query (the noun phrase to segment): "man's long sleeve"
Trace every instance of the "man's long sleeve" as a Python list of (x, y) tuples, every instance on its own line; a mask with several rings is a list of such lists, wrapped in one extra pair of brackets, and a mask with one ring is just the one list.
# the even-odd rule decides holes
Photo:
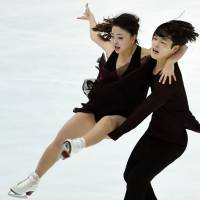
[(116, 140), (124, 134), (135, 128), (138, 125), (149, 115), (153, 112), (155, 111), (165, 104), (176, 91), (177, 89), (177, 83), (175, 82), (171, 85), (166, 84), (164, 85), (156, 81), (156, 82), (152, 91), (152, 92), (144, 101), (127, 119), (123, 124), (113, 131), (108, 134), (113, 140)]

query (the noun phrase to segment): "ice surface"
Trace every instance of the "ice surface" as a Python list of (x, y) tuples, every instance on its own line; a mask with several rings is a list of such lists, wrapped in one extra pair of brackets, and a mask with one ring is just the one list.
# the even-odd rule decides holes
[[(67, 119), (72, 115), (72, 108), (87, 100), (81, 89), (82, 82), (85, 78), (94, 77), (98, 74), (94, 67), (97, 57), (101, 54), (102, 50), (90, 41), (87, 22), (75, 19), (83, 13), (85, 1), (78, 0), (74, 1), (32, 0), (0, 0), (0, 126), (0, 200), (13, 199), (7, 195), (10, 185), (20, 180), (33, 171), (41, 154)], [(86, 150), (66, 161), (57, 163), (42, 180), (38, 191), (30, 198), (40, 200), (46, 199), (51, 200), (78, 200), (82, 199), (93, 200), (122, 200), (125, 190), (125, 184), (123, 180), (123, 171), (129, 155), (133, 147), (148, 125), (148, 118), (139, 127), (116, 142), (104, 141), (100, 144)], [(98, 22), (104, 17), (113, 16), (125, 11), (137, 14), (141, 20), (141, 29), (139, 35), (140, 45), (150, 48), (151, 35), (156, 26), (163, 22), (175, 18), (185, 10), (184, 14), (181, 19), (192, 22), (200, 33), (200, 16), (199, 12), (200, 2), (193, 0), (162, 1), (158, 0), (137, 0), (133, 1), (129, 0), (120, 1), (112, 0), (106, 1), (88, 0)], [(189, 144), (185, 154), (154, 179), (153, 183), (158, 199), (167, 200), (200, 200), (199, 186), (200, 182), (200, 175), (199, 171), (200, 165), (199, 153), (200, 135), (189, 132)], [(200, 70), (199, 72), (200, 62), (199, 57), (200, 43), (198, 40), (195, 44), (189, 45), (189, 50), (180, 62), (191, 109), (200, 121), (200, 109), (199, 105), (200, 97), (199, 80)]]

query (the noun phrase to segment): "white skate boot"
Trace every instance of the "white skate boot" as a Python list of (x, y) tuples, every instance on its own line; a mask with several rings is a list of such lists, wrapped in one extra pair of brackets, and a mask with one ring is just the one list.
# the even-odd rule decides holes
[(65, 159), (71, 155), (72, 154), (77, 153), (82, 150), (85, 146), (85, 139), (83, 138), (77, 138), (75, 139), (67, 139), (63, 144), (63, 148), (61, 152), (60, 158), (64, 160)]
[(8, 195), (19, 198), (27, 198), (34, 192), (35, 192), (39, 183), (40, 178), (39, 177), (36, 173), (32, 173), (32, 174), (27, 177), (27, 178), (13, 186), (14, 187), (11, 187), (9, 192)]

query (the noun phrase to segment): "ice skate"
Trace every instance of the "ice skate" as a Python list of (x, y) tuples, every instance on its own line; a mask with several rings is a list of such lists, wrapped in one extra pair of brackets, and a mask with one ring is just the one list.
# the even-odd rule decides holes
[(32, 174), (22, 181), (18, 183), (12, 187), (11, 187), (9, 192), (8, 195), (14, 197), (27, 199), (33, 192), (35, 192), (39, 183), (40, 178), (39, 177), (36, 173), (32, 173)]
[(65, 143), (64, 141), (63, 146), (60, 157), (62, 158), (60, 159), (64, 159), (63, 160), (67, 158), (72, 154), (77, 153), (82, 150), (85, 146), (85, 142), (84, 138), (78, 138), (74, 139), (71, 139), (73, 140), (69, 139), (65, 140)]
[(69, 157), (70, 157), (72, 145), (71, 144), (71, 140), (67, 139), (69, 140), (67, 140), (63, 143), (63, 147), (61, 153), (60, 158), (63, 160)]

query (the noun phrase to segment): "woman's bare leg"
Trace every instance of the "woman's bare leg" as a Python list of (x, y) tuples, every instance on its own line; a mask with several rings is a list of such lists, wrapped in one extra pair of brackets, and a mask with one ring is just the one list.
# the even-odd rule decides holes
[[(48, 147), (42, 156), (40, 160), (36, 169), (35, 173), (33, 173), (27, 178), (10, 188), (9, 195), (16, 197), (26, 197), (32, 194), (36, 189), (39, 183), (40, 177), (44, 175), (50, 167), (52, 167), (57, 160), (60, 154), (63, 149), (63, 144), (66, 139), (73, 139), (70, 141), (84, 140), (85, 137), (84, 145), (89, 146), (95, 144), (99, 142), (106, 137), (109, 132), (113, 130), (119, 126), (125, 121), (125, 117), (114, 115), (116, 116), (106, 116), (101, 119), (98, 123), (95, 122), (94, 115), (92, 114), (77, 113), (65, 124), (58, 134), (54, 140)], [(85, 135), (83, 139), (84, 133)]]
[(36, 168), (35, 172), (41, 177), (46, 173), (49, 168), (51, 168), (58, 159), (63, 143), (66, 139), (71, 139), (83, 136), (84, 134), (92, 129), (96, 123), (95, 120), (94, 115), (90, 113), (77, 113), (68, 121), (67, 121), (51, 144), (49, 145), (43, 154)]
[(100, 121), (98, 121), (94, 127), (87, 132), (83, 137), (85, 140), (86, 145), (87, 147), (92, 145), (96, 144), (107, 137), (108, 138), (107, 134), (115, 129), (121, 125), (126, 119), (125, 117), (118, 115), (113, 115), (111, 116), (107, 116), (103, 117)]

